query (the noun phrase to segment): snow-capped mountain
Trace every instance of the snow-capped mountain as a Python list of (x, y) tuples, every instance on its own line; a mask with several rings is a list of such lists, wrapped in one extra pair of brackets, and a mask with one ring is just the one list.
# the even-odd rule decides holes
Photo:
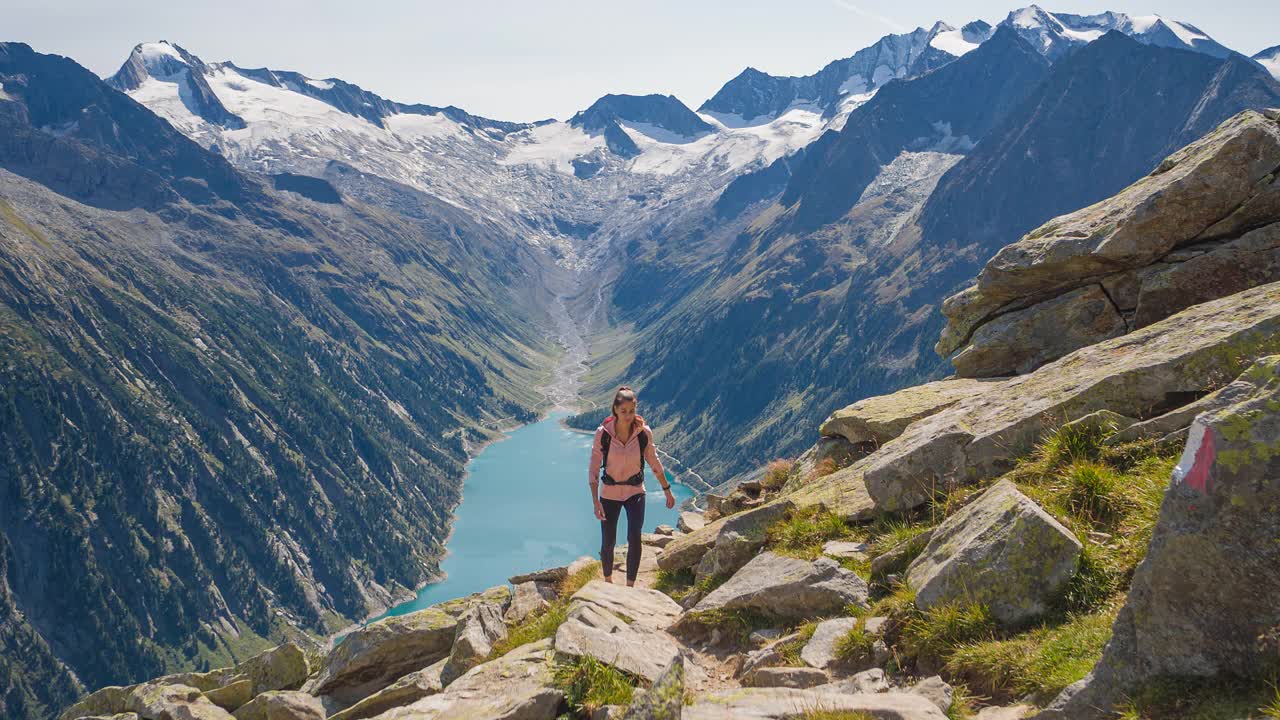
[(1280, 80), (1280, 44), (1261, 51), (1251, 58), (1267, 69), (1270, 74), (1278, 80)]
[[(671, 95), (606, 95), (567, 121), (512, 123), (475, 116), (458, 108), (394, 102), (337, 78), (317, 79), (289, 71), (241, 68), (230, 62), (206, 63), (172, 42), (139, 44), (110, 82), (205, 147), (215, 149), (239, 167), (267, 173), (292, 173), (326, 178), (344, 192), (375, 202), (391, 202), (407, 189), (439, 198), (534, 244), (552, 249), (569, 266), (606, 251), (608, 242), (685, 212), (711, 207), (731, 183), (806, 148), (826, 132), (839, 132), (851, 113), (891, 82), (918, 77), (947, 65), (989, 40), (997, 28), (979, 20), (957, 28), (941, 22), (906, 34), (891, 35), (806, 77), (777, 77), (749, 68), (727, 83), (695, 112)], [(1219, 57), (1228, 51), (1189, 24), (1151, 16), (1054, 14), (1033, 6), (1012, 12), (1001, 22), (1051, 61), (1113, 29), (1147, 44), (1183, 47)], [(776, 166), (767, 187), (785, 180), (784, 166)]]
[(1192, 50), (1220, 58), (1227, 56), (1231, 51), (1218, 43), (1193, 25), (1155, 15), (1135, 16), (1110, 11), (1093, 15), (1079, 15), (1047, 12), (1035, 4), (1010, 13), (1000, 25), (1013, 28), (1051, 60), (1056, 60), (1072, 50), (1098, 39), (1107, 32), (1114, 30), (1129, 36), (1144, 44)]
[(872, 45), (847, 58), (834, 61), (812, 75), (797, 77), (774, 76), (749, 67), (725, 85), (699, 108), (700, 112), (711, 115), (727, 126), (736, 127), (771, 121), (796, 107), (814, 109), (828, 116), (846, 112), (867, 99), (880, 87), (892, 79), (914, 76), (947, 63), (971, 49), (989, 37), (991, 27), (984, 23), (972, 24), (958, 30), (939, 21), (929, 31), (919, 27), (911, 33), (887, 35)]

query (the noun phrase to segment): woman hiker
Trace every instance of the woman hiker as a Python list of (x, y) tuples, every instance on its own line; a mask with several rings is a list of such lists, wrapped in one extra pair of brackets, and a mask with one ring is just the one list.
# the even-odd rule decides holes
[(604, 581), (611, 583), (618, 520), (622, 511), (626, 509), (628, 549), (626, 561), (627, 586), (633, 586), (638, 572), (642, 549), (641, 538), (645, 507), (643, 464), (647, 461), (665, 494), (667, 509), (674, 508), (675, 500), (656, 452), (652, 432), (636, 412), (637, 400), (635, 391), (625, 385), (617, 390), (612, 403), (612, 413), (595, 432), (589, 466), (589, 481), (596, 518), (601, 520), (602, 540), (600, 555)]

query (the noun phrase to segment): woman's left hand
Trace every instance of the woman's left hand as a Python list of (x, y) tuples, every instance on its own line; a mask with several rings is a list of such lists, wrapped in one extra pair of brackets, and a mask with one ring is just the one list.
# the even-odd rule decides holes
[(675, 499), (670, 488), (665, 489), (666, 507), (670, 509), (674, 508), (675, 504)]

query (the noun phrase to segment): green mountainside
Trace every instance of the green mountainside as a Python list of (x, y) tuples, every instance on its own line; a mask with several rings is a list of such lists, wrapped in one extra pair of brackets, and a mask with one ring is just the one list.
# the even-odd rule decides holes
[(70, 61), (11, 44), (0, 46), (6, 100), (0, 106), (0, 295), (0, 678), (0, 714), (7, 718), (44, 718), (88, 687), (128, 681), (166, 671), (225, 664), (282, 639), (327, 633), (382, 609), (435, 574), (450, 511), (458, 500), (468, 439), (489, 437), (495, 427), (531, 420), (539, 404), (537, 358), (550, 350), (523, 298), (545, 285), (542, 261), (521, 244), (454, 215), (415, 219), (304, 187), (319, 202), (236, 171)]

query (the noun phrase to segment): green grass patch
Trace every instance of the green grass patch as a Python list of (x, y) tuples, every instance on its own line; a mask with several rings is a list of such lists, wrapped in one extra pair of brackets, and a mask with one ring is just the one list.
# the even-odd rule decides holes
[(810, 560), (816, 559), (821, 553), (823, 546), (827, 541), (855, 537), (854, 530), (840, 517), (832, 514), (819, 506), (794, 511), (786, 517), (776, 522), (766, 530), (765, 547), (778, 553)]
[(593, 580), (602, 578), (601, 566), (598, 561), (594, 561), (561, 581), (558, 590), (558, 595), (563, 598), (567, 598), (574, 594), (588, 583)]
[(963, 644), (995, 637), (996, 625), (985, 605), (956, 603), (937, 606), (926, 611), (913, 613), (901, 628), (900, 644), (909, 657), (919, 658), (923, 657), (945, 659), (958, 647)]
[(840, 660), (846, 662), (853, 662), (863, 658), (870, 657), (873, 653), (873, 648), (876, 638), (865, 629), (865, 618), (859, 618), (858, 622), (849, 632), (837, 639), (834, 648), (835, 656)]
[(796, 631), (798, 637), (781, 644), (777, 648), (783, 660), (783, 666), (799, 667), (805, 665), (800, 657), (800, 653), (805, 645), (812, 639), (820, 620), (810, 620), (801, 625)]
[(559, 627), (567, 620), (568, 606), (567, 601), (557, 600), (542, 612), (534, 614), (510, 628), (506, 637), (495, 643), (489, 657), (494, 658), (502, 656), (514, 649), (528, 643), (554, 636)]
[(951, 676), (963, 679), (968, 686), (993, 697), (1018, 698), (1030, 694), (1043, 698), (1054, 696), (1064, 688), (1082, 678), (1093, 668), (1111, 634), (1114, 612), (1073, 616), (1065, 622), (1054, 626), (1041, 626), (1008, 639), (996, 639), (962, 644), (952, 650), (945, 669)]
[(554, 685), (562, 691), (570, 708), (582, 717), (590, 717), (595, 710), (606, 705), (627, 705), (631, 703), (638, 680), (590, 656), (583, 656), (557, 664), (554, 671)]
[(672, 571), (659, 569), (656, 574), (653, 588), (680, 602), (693, 590), (696, 581), (694, 568), (689, 567)]

